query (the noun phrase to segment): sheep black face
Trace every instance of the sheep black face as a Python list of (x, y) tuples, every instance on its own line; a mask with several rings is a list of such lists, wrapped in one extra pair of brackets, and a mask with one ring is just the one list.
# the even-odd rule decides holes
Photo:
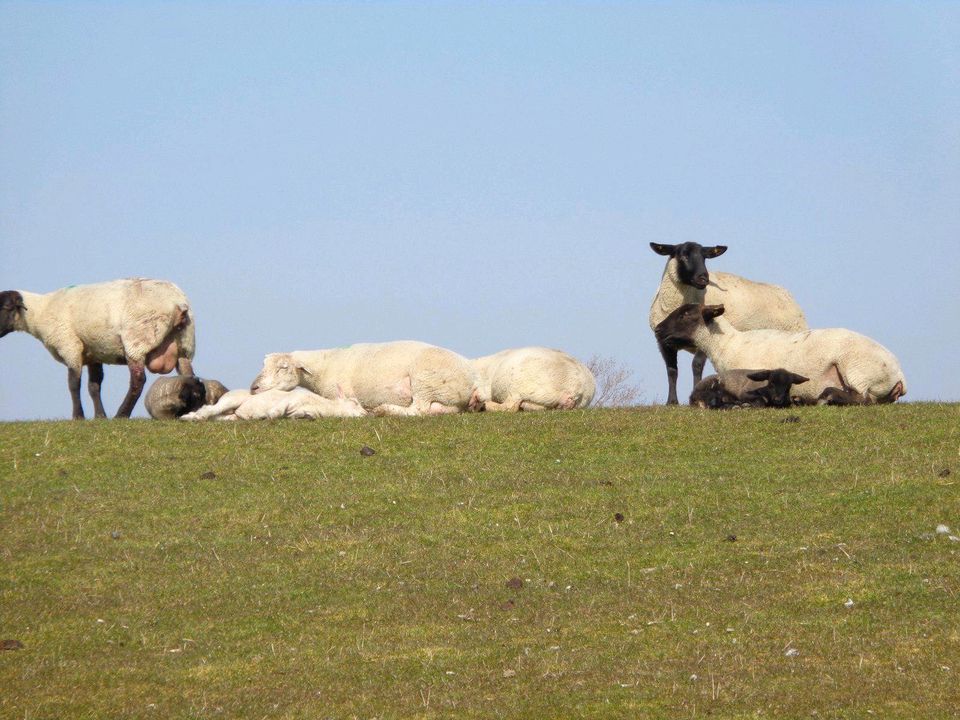
[(660, 346), (676, 349), (683, 349), (695, 351), (696, 347), (693, 342), (693, 337), (698, 327), (713, 320), (724, 312), (724, 305), (708, 305), (686, 304), (679, 307), (668, 315), (655, 329), (655, 335)]
[(182, 378), (182, 384), (178, 394), (179, 406), (176, 414), (179, 417), (183, 415), (197, 410), (205, 405), (206, 399), (206, 389), (203, 382), (199, 378), (193, 377)]
[(18, 321), (26, 311), (22, 295), (17, 291), (2, 291), (0, 294), (0, 337), (2, 337), (18, 328)]
[(682, 244), (672, 245), (650, 243), (651, 248), (658, 254), (676, 259), (677, 263), (679, 278), (684, 283), (700, 289), (706, 288), (709, 282), (709, 275), (705, 263), (706, 259), (714, 258), (722, 254), (727, 250), (727, 246), (718, 246), (706, 247), (694, 242), (687, 242)]
[(767, 381), (767, 385), (747, 393), (744, 399), (752, 403), (761, 404), (771, 407), (785, 408), (792, 405), (790, 393), (792, 385), (808, 382), (808, 378), (781, 368), (771, 370), (764, 370), (748, 374), (748, 379), (760, 382)]

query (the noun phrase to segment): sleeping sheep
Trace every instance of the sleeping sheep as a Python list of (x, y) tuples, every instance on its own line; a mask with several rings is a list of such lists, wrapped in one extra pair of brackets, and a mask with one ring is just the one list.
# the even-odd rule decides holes
[(768, 329), (744, 331), (737, 330), (723, 315), (725, 306), (686, 304), (674, 311), (656, 327), (658, 341), (687, 349), (698, 349), (705, 352), (719, 372), (745, 367), (766, 368), (786, 367), (810, 379), (797, 387), (794, 395), (803, 403), (816, 402), (827, 389), (834, 388), (843, 391), (854, 391), (864, 404), (894, 402), (906, 393), (905, 379), (898, 361), (890, 351), (870, 338), (846, 329), (820, 329), (794, 333)]
[(300, 387), (290, 391), (275, 389), (253, 394), (247, 390), (240, 389), (227, 392), (215, 404), (203, 406), (191, 413), (183, 415), (180, 419), (188, 421), (213, 419), (228, 420), (250, 420), (288, 418), (311, 419), (322, 417), (360, 417), (368, 414), (355, 398), (338, 397), (337, 399), (327, 399)]
[(508, 350), (473, 360), (472, 364), (477, 376), (477, 394), (479, 403), (488, 411), (507, 411), (584, 408), (592, 401), (595, 391), (595, 380), (590, 370), (582, 363), (562, 351), (539, 347), (528, 347)]
[(790, 390), (793, 385), (809, 382), (807, 378), (782, 368), (771, 370), (758, 370), (736, 369), (709, 376), (697, 383), (689, 399), (690, 405), (703, 408), (716, 409), (747, 406), (760, 407), (789, 407), (792, 403)]
[[(676, 245), (649, 243), (656, 254), (669, 257), (649, 313), (649, 325), (654, 330), (675, 308), (688, 303), (725, 304), (729, 309), (728, 320), (736, 329), (747, 330), (767, 328), (795, 332), (803, 331), (808, 328), (803, 312), (788, 291), (776, 285), (755, 282), (736, 275), (720, 272), (708, 273), (705, 260), (717, 257), (727, 250), (726, 246), (703, 246), (693, 241)], [(668, 404), (677, 404), (677, 352), (680, 348), (657, 342), (667, 367), (668, 381)], [(706, 355), (700, 351), (693, 351), (695, 355), (693, 363), (694, 385), (701, 380)]]
[(176, 377), (159, 377), (148, 390), (144, 402), (148, 414), (155, 419), (175, 419), (200, 408), (204, 405), (213, 405), (227, 392), (227, 388), (216, 380), (203, 379), (193, 376), (178, 376)]
[(126, 364), (130, 374), (129, 389), (115, 417), (129, 417), (144, 387), (146, 370), (160, 374), (170, 373), (175, 367), (180, 375), (193, 375), (191, 361), (195, 352), (194, 321), (187, 298), (179, 288), (170, 282), (138, 278), (117, 280), (97, 284), (73, 286), (45, 294), (14, 290), (0, 292), (0, 337), (12, 331), (28, 332), (41, 341), (53, 357), (68, 368), (68, 383), (73, 405), (73, 419), (84, 418), (80, 395), (81, 374), (84, 364), (88, 369), (88, 391), (93, 401), (95, 417), (106, 417), (100, 393), (104, 364)]
[(379, 415), (415, 415), (460, 412), (477, 406), (476, 381), (474, 372), (468, 360), (449, 350), (417, 341), (357, 344), (343, 348), (270, 354), (266, 356), (262, 370), (252, 384), (251, 391), (255, 394), (272, 389), (289, 390), (301, 385), (327, 399), (334, 399), (341, 395), (357, 398), (364, 408)]

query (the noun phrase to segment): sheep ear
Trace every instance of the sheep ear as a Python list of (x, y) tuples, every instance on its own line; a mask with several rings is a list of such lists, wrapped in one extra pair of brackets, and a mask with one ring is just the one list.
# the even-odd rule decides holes
[(748, 379), (756, 381), (762, 381), (769, 380), (771, 371), (769, 370), (756, 371), (758, 372), (749, 373), (747, 376)]
[(650, 246), (653, 251), (660, 255), (669, 257), (673, 255), (677, 246), (675, 245), (661, 244), (650, 242)]
[(796, 374), (791, 373), (790, 375), (792, 384), (801, 384), (809, 381), (809, 378)]
[(302, 372), (307, 375), (312, 375), (309, 369), (301, 362), (294, 362), (294, 366), (297, 370)]
[(723, 314), (725, 310), (724, 305), (706, 305), (701, 307), (701, 315), (706, 322), (709, 322), (718, 316)]
[(714, 258), (725, 253), (728, 248), (726, 246), (716, 245), (718, 246), (706, 247), (702, 247), (702, 253), (704, 258)]

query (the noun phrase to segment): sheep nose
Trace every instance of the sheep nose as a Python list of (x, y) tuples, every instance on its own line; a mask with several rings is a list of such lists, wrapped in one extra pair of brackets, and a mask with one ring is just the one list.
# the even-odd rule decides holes
[(695, 278), (695, 282), (698, 286), (702, 287), (706, 287), (709, 282), (709, 275), (705, 273), (703, 274), (698, 274)]

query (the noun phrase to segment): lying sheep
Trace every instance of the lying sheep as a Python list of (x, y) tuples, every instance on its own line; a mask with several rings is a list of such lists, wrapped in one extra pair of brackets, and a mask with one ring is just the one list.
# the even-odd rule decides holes
[(782, 368), (771, 370), (749, 370), (741, 369), (731, 370), (705, 378), (696, 385), (689, 399), (690, 406), (714, 409), (748, 406), (781, 408), (790, 406), (792, 402), (790, 391), (792, 385), (808, 382), (808, 378), (796, 374)]
[(144, 403), (148, 414), (155, 419), (176, 419), (205, 405), (213, 405), (227, 392), (227, 388), (216, 380), (206, 380), (193, 376), (178, 376), (176, 377), (160, 377), (151, 386), (147, 392)]
[[(693, 241), (677, 245), (650, 243), (651, 248), (660, 255), (669, 257), (649, 313), (649, 325), (654, 330), (675, 308), (688, 303), (726, 304), (730, 309), (727, 320), (737, 329), (748, 330), (767, 328), (795, 332), (803, 331), (808, 328), (803, 312), (788, 291), (779, 286), (756, 282), (728, 273), (708, 273), (705, 260), (717, 257), (727, 250), (726, 246), (705, 247)], [(667, 366), (668, 382), (668, 404), (677, 404), (677, 352), (680, 348), (658, 343), (660, 351)], [(693, 369), (694, 385), (701, 380), (706, 355), (700, 351), (694, 351)]]
[(357, 398), (364, 408), (380, 415), (415, 415), (460, 412), (477, 406), (476, 378), (469, 361), (452, 351), (417, 341), (400, 341), (384, 343), (357, 344), (343, 348), (270, 354), (266, 356), (263, 368), (250, 388), (254, 394), (273, 389), (288, 390), (301, 385), (325, 398), (333, 399), (341, 394)]
[(368, 414), (355, 398), (338, 397), (337, 399), (328, 399), (301, 388), (288, 391), (275, 389), (262, 392), (254, 395), (249, 391), (240, 389), (227, 392), (214, 404), (204, 406), (190, 413), (183, 415), (180, 419), (190, 421), (213, 419), (228, 420), (250, 420), (288, 418), (315, 419), (321, 417), (360, 417)]
[(746, 367), (788, 367), (809, 378), (809, 382), (797, 386), (795, 394), (801, 402), (815, 402), (825, 390), (832, 388), (859, 393), (865, 403), (894, 402), (906, 393), (905, 380), (898, 361), (889, 350), (871, 339), (847, 329), (821, 329), (794, 333), (768, 329), (745, 331), (737, 330), (723, 315), (725, 306), (686, 304), (674, 311), (656, 327), (658, 341), (687, 349), (695, 348), (705, 352), (719, 372)]
[(124, 279), (89, 285), (72, 286), (46, 294), (15, 290), (0, 292), (0, 337), (12, 331), (28, 332), (41, 341), (53, 357), (68, 367), (68, 383), (73, 405), (73, 419), (84, 418), (80, 395), (81, 374), (84, 364), (88, 369), (88, 391), (93, 401), (95, 417), (106, 417), (100, 393), (104, 364), (127, 364), (130, 374), (129, 389), (115, 417), (129, 417), (144, 387), (146, 370), (164, 375), (176, 368), (180, 375), (193, 375), (191, 361), (195, 350), (194, 321), (187, 298), (177, 286), (165, 281), (145, 279)]
[(477, 376), (477, 399), (487, 411), (508, 411), (582, 408), (588, 406), (595, 394), (595, 380), (590, 370), (581, 362), (561, 351), (540, 347), (528, 347), (508, 350), (473, 360), (472, 364)]

